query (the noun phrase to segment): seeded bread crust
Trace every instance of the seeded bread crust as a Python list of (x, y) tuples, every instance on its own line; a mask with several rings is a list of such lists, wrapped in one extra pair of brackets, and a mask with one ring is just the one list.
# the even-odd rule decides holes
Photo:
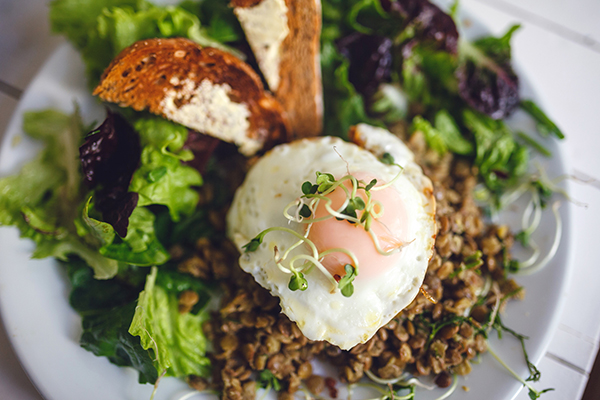
[[(322, 134), (323, 122), (323, 108), (320, 57), (321, 9), (320, 0), (285, 0), (289, 32), (281, 45), (279, 71), (280, 78), (278, 86), (271, 89), (287, 113), (294, 138), (310, 137)], [(254, 7), (266, 0), (232, 0), (231, 4), (235, 9)], [(251, 45), (253, 40), (247, 29), (246, 32), (247, 38)], [(259, 58), (259, 66), (262, 64)], [(270, 17), (265, 15), (265, 19)]]
[[(285, 113), (277, 100), (265, 90), (260, 78), (249, 65), (232, 55), (219, 49), (201, 46), (187, 39), (172, 38), (168, 39), (150, 39), (137, 42), (122, 51), (111, 63), (102, 75), (100, 83), (93, 92), (103, 100), (140, 111), (146, 110), (199, 131), (237, 144), (243, 154), (250, 156), (261, 149), (287, 140), (289, 129)], [(199, 107), (196, 114), (194, 107), (199, 101), (196, 91), (206, 87), (226, 93), (225, 101), (230, 108), (238, 111), (238, 118), (230, 120), (228, 125), (215, 123), (217, 117), (228, 116), (226, 111), (221, 116), (211, 115), (215, 108)], [(185, 119), (172, 117), (187, 106), (186, 112), (194, 114), (195, 124), (186, 124)], [(170, 98), (170, 102), (165, 101), (166, 96)]]

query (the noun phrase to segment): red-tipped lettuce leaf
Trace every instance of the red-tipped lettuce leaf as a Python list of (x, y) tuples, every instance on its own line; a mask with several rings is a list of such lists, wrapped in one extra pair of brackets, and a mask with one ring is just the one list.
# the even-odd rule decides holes
[(400, 16), (404, 21), (404, 32), (409, 29), (414, 31), (412, 36), (414, 40), (431, 44), (438, 50), (456, 54), (459, 34), (455, 23), (451, 16), (447, 14), (438, 7), (427, 0), (380, 0), (383, 9), (395, 16)]
[(80, 156), (84, 180), (90, 188), (96, 189), (95, 199), (95, 208), (102, 213), (103, 220), (111, 224), (120, 237), (126, 237), (129, 218), (138, 201), (137, 193), (128, 192), (128, 188), (135, 170), (139, 164), (140, 156), (140, 148), (139, 137), (128, 122), (120, 115), (107, 110), (107, 116), (104, 122), (86, 138), (85, 142), (80, 148)]
[(510, 115), (518, 106), (520, 101), (519, 94), (519, 80), (511, 65), (511, 55), (510, 40), (513, 32), (520, 27), (515, 24), (505, 35), (499, 38), (487, 37), (480, 39), (472, 43), (462, 42), (460, 50), (461, 64), (457, 71), (460, 96), (465, 102), (478, 111), (496, 119), (501, 119)]
[(380, 83), (388, 82), (391, 75), (393, 60), (392, 50), (393, 44), (392, 40), (386, 37), (374, 35), (369, 35), (357, 32), (355, 32), (339, 40), (336, 44), (341, 54), (347, 58), (350, 62), (348, 72), (348, 80), (353, 84), (357, 91), (366, 96), (372, 95), (377, 89)]

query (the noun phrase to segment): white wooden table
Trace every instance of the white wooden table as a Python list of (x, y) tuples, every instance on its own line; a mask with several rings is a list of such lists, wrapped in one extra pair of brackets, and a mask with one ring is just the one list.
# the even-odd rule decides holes
[[(574, 261), (568, 293), (558, 329), (539, 367), (542, 372), (540, 387), (555, 387), (555, 391), (543, 395), (544, 400), (581, 398), (598, 351), (600, 336), (600, 269), (596, 254), (598, 248), (597, 229), (600, 225), (600, 74), (600, 0), (462, 0), (461, 5), (475, 18), (490, 28), (493, 33), (500, 34), (513, 23), (521, 23), (523, 27), (514, 38), (513, 46), (515, 60), (543, 102), (548, 113), (566, 133), (567, 138), (562, 144), (566, 149), (569, 172), (583, 179), (597, 179), (586, 184), (573, 184), (571, 196), (589, 207), (573, 207)], [(21, 94), (43, 62), (64, 39), (49, 34), (46, 0), (0, 0), (0, 135), (3, 133)], [(40, 396), (21, 367), (0, 319), (0, 398), (5, 399), (40, 400)], [(588, 394), (587, 399), (600, 399), (600, 393)], [(522, 391), (516, 399), (528, 399), (526, 392)]]

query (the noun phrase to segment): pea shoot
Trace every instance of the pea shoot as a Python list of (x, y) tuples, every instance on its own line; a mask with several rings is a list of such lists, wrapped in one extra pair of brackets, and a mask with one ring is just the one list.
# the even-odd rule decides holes
[(289, 281), (288, 288), (293, 291), (299, 290), (303, 291), (307, 289), (308, 287), (308, 283), (303, 274), (300, 272), (294, 270), (293, 272), (292, 270), (292, 276)]
[(354, 293), (354, 289), (353, 282), (357, 274), (355, 267), (350, 264), (346, 264), (344, 268), (346, 273), (340, 280), (338, 283), (338, 287), (341, 291), (342, 295), (346, 297), (350, 297)]

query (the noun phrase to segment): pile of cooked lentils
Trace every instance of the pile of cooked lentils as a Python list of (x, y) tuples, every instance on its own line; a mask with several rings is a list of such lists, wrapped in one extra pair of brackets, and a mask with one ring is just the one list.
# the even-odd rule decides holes
[[(198, 240), (194, 254), (179, 260), (178, 269), (201, 279), (215, 282), (221, 287), (223, 294), (219, 310), (213, 313), (203, 328), (213, 347), (210, 356), (214, 375), (209, 379), (193, 376), (188, 377), (189, 385), (198, 390), (214, 389), (220, 393), (223, 399), (255, 399), (257, 387), (256, 379), (267, 369), (278, 382), (278, 399), (289, 399), (300, 389), (309, 391), (314, 397), (325, 396), (336, 398), (336, 383), (354, 383), (364, 378), (367, 371), (383, 380), (398, 378), (406, 371), (414, 376), (431, 376), (439, 387), (448, 387), (452, 382), (452, 374), (465, 375), (471, 371), (471, 361), (487, 348), (486, 333), (508, 299), (523, 297), (524, 291), (511, 279), (507, 278), (504, 266), (510, 259), (510, 250), (514, 239), (507, 227), (488, 224), (472, 195), (477, 179), (477, 169), (466, 160), (449, 154), (441, 155), (427, 148), (423, 135), (416, 131), (406, 142), (432, 183), (437, 204), (436, 219), (438, 231), (434, 250), (421, 291), (411, 304), (381, 329), (367, 342), (345, 352), (326, 342), (308, 340), (293, 321), (280, 311), (279, 301), (238, 267), (239, 252), (229, 241), (204, 239)], [(227, 171), (230, 186), (239, 185), (250, 163), (238, 160)], [(321, 376), (313, 373), (312, 360), (319, 360), (334, 366), (337, 371), (337, 376)], [(224, 230), (226, 208), (211, 211), (210, 221), (217, 229)], [(197, 299), (192, 293), (183, 293), (179, 300), (180, 312), (188, 312)], [(215, 188), (209, 183), (202, 188), (201, 201), (208, 203), (213, 199)]]

